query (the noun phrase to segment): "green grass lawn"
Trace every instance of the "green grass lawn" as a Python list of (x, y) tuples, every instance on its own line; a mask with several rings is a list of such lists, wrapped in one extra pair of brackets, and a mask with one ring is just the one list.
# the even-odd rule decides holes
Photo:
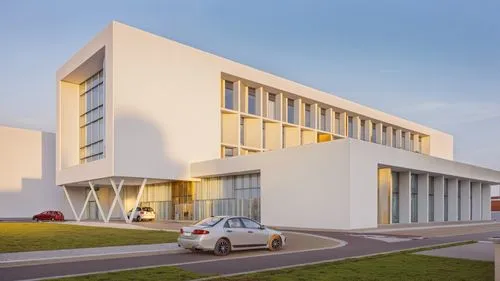
[[(274, 281), (299, 280), (307, 281), (312, 280), (364, 280), (368, 281), (379, 280), (464, 280), (494, 280), (494, 266), (492, 262), (487, 262), (417, 255), (413, 251), (349, 260), (280, 270), (216, 279), (228, 281), (265, 281), (269, 280)], [(63, 279), (67, 281), (90, 280), (94, 281), (99, 280), (146, 280), (150, 281), (159, 280), (189, 280), (202, 277), (202, 276), (174, 267), (160, 267), (152, 269), (135, 270)]]
[(112, 246), (142, 244), (165, 243), (176, 241), (178, 234), (173, 232), (123, 229), (71, 225), (51, 223), (16, 223), (4, 222), (0, 224), (0, 253), (45, 250)]

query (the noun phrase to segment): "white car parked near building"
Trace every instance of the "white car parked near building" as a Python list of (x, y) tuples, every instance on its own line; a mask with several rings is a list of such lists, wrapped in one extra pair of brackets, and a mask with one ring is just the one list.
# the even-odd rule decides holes
[[(154, 220), (156, 219), (156, 215), (154, 210), (150, 207), (137, 207), (136, 212), (135, 210), (133, 221), (137, 221), (150, 220)], [(132, 214), (132, 209), (128, 212), (127, 216), (129, 219)]]
[(245, 217), (225, 216), (208, 217), (192, 226), (182, 227), (180, 233), (178, 240), (178, 246), (194, 251), (200, 250), (203, 251), (213, 251), (215, 255), (223, 256), (228, 254), (233, 250), (237, 250), (258, 249), (267, 248), (272, 251), (280, 250), (286, 244), (286, 237), (280, 232), (266, 227), (253, 220)]

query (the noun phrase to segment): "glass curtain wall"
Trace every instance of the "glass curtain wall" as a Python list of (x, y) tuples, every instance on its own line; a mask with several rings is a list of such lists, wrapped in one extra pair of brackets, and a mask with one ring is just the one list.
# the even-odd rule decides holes
[(399, 173), (395, 172), (392, 172), (392, 223), (399, 223)]
[(225, 177), (205, 178), (195, 184), (194, 219), (199, 220), (210, 216), (223, 215), (236, 215), (249, 217), (260, 222), (260, 174), (246, 174), (248, 175), (229, 176)]
[(104, 137), (105, 131), (104, 126), (104, 101), (105, 95), (103, 69), (79, 85), (79, 126), (80, 128), (79, 133), (80, 137), (79, 152), (80, 164), (97, 160), (104, 158)]
[(411, 174), (411, 222), (417, 222), (418, 216), (418, 175), (414, 174)]
[(160, 184), (152, 184), (144, 186), (143, 194), (141, 200), (140, 206), (153, 208), (156, 214), (156, 220), (167, 220), (173, 218), (172, 209), (172, 202), (171, 200), (172, 196), (172, 192), (171, 183), (162, 183)]
[(435, 221), (434, 220), (434, 177), (430, 176), (429, 179), (429, 200), (428, 204), (429, 208), (429, 219), (428, 217), (429, 222)]

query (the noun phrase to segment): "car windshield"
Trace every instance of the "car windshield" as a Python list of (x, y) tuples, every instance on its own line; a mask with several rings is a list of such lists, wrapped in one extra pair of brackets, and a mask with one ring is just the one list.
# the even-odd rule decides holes
[(203, 220), (202, 220), (195, 224), (195, 225), (200, 226), (206, 226), (211, 227), (215, 225), (223, 219), (220, 217), (210, 217)]

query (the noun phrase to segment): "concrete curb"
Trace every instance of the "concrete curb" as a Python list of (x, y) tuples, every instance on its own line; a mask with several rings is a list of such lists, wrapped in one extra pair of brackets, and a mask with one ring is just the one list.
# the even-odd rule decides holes
[(65, 262), (72, 262), (92, 260), (100, 260), (131, 257), (138, 256), (147, 256), (169, 254), (185, 253), (189, 251), (181, 248), (177, 248), (179, 249), (161, 250), (128, 251), (127, 252), (115, 253), (90, 254), (82, 255), (77, 255), (61, 257), (51, 257), (40, 259), (26, 259), (22, 260), (0, 261), (0, 268), (7, 268), (23, 266), (34, 265), (38, 265), (58, 263)]

